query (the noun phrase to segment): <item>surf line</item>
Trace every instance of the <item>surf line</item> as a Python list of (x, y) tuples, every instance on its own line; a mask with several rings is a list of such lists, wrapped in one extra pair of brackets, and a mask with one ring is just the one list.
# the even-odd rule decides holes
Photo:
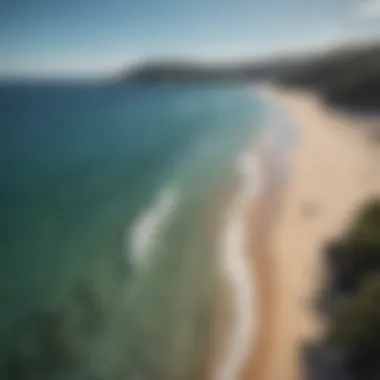
[(253, 199), (260, 194), (262, 182), (258, 156), (252, 153), (243, 155), (238, 162), (238, 169), (241, 176), (240, 189), (230, 207), (226, 211), (226, 221), (223, 227), (221, 243), (221, 273), (227, 280), (233, 291), (233, 295), (231, 300), (234, 320), (228, 335), (226, 345), (217, 363), (213, 380), (236, 380), (239, 376), (242, 369), (251, 354), (251, 344), (254, 340), (257, 329), (259, 312), (257, 299), (258, 295), (254, 287), (254, 281), (251, 262), (248, 258), (248, 230), (247, 211), (251, 206)]
[(164, 230), (178, 206), (179, 200), (179, 195), (177, 189), (172, 186), (167, 186), (162, 189), (156, 195), (156, 197), (151, 204), (147, 205), (147, 208), (142, 210), (135, 221), (127, 237), (130, 246), (131, 258), (134, 264), (139, 268), (145, 268), (154, 257), (153, 257), (155, 250), (160, 243), (161, 232)]

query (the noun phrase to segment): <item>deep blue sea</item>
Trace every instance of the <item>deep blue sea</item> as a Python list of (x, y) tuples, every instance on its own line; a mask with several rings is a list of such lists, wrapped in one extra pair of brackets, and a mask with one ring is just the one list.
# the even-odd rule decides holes
[(222, 205), (236, 185), (236, 161), (242, 151), (254, 142), (262, 127), (265, 107), (249, 88), (217, 85), (111, 85), (86, 83), (40, 84), (18, 84), (1, 85), (0, 91), (0, 378), (6, 380), (30, 379), (89, 380), (185, 380), (202, 379), (214, 319), (215, 293), (218, 282), (217, 263), (219, 255), (218, 220)]

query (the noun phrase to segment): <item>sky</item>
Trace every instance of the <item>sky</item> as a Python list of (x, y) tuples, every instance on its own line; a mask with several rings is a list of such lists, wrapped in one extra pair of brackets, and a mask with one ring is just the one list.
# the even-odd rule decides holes
[(323, 49), (340, 42), (361, 39), (369, 39), (380, 35), (380, 0), (79, 0), (0, 0), (0, 76), (90, 76), (105, 75), (146, 60), (179, 58), (209, 62), (243, 60), (291, 52), (305, 52)]

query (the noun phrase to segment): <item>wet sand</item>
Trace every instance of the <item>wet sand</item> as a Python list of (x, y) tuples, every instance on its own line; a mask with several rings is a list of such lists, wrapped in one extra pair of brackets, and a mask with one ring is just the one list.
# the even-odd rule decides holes
[(254, 276), (254, 281), (253, 286), (257, 288), (258, 296), (257, 310), (259, 319), (258, 330), (252, 342), (250, 359), (243, 369), (239, 379), (244, 380), (259, 379), (263, 378), (268, 363), (267, 361), (270, 356), (272, 336), (273, 331), (272, 326), (276, 322), (275, 314), (276, 296), (275, 279), (276, 275), (275, 268), (271, 251), (271, 242), (273, 234), (273, 228), (280, 206), (285, 182), (279, 183), (270, 176), (274, 174), (273, 165), (280, 159), (286, 159), (282, 156), (270, 157), (272, 153), (270, 150), (262, 153), (262, 168), (267, 177), (261, 194), (253, 203), (248, 215), (249, 223), (253, 232), (248, 238), (249, 251), (251, 254), (249, 258)]
[[(281, 147), (281, 138), (282, 126), (277, 129), (272, 129), (265, 132), (249, 151), (253, 153), (253, 161), (257, 166), (257, 176), (250, 179), (258, 186), (245, 204), (242, 216), (245, 227), (243, 249), (244, 265), (248, 270), (248, 276), (242, 268), (235, 273), (224, 275), (221, 283), (217, 315), (218, 319), (215, 344), (217, 354), (214, 358), (212, 367), (217, 369), (223, 367), (223, 371), (213, 372), (212, 380), (252, 379), (252, 372), (257, 376), (265, 371), (265, 360), (270, 352), (270, 327), (274, 321), (275, 292), (274, 285), (275, 276), (270, 244), (272, 240), (273, 229), (283, 195), (285, 177), (283, 172), (286, 168), (285, 162), (288, 152)], [(244, 311), (244, 307), (240, 307), (233, 301), (233, 297), (240, 297), (240, 300), (245, 299), (246, 306), (250, 305), (249, 317), (253, 319), (249, 323), (252, 334), (251, 338), (240, 335), (241, 341), (236, 342), (234, 335), (240, 331), (235, 326), (241, 319), (238, 314)], [(234, 276), (249, 277), (245, 283), (247, 287), (253, 287), (252, 291), (233, 286)], [(239, 355), (234, 355), (234, 351), (228, 346), (232, 343), (236, 348), (236, 343), (240, 346)], [(234, 254), (233, 261), (241, 260), (237, 257), (241, 254), (238, 249)], [(245, 297), (235, 293), (238, 291), (246, 293)], [(237, 364), (234, 371), (227, 370)], [(232, 355), (237, 363), (230, 360)], [(253, 165), (251, 160), (247, 165)], [(247, 295), (252, 298), (247, 300)]]

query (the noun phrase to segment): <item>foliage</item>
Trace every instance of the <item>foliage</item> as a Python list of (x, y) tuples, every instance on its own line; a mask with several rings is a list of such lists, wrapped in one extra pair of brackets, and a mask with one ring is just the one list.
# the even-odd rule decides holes
[(328, 258), (330, 266), (335, 277), (335, 282), (341, 291), (351, 291), (356, 290), (363, 280), (369, 275), (374, 272), (380, 271), (380, 201), (374, 200), (365, 205), (358, 215), (346, 237), (341, 241), (333, 244), (329, 247), (328, 254)]
[(301, 70), (295, 72), (283, 79), (283, 83), (290, 85), (294, 85), (319, 91), (326, 101), (329, 103), (352, 108), (371, 109), (379, 109), (380, 105), (380, 48), (377, 44), (354, 49), (349, 49), (331, 52), (312, 61)]
[(332, 317), (331, 326), (331, 338), (344, 347), (348, 352), (359, 355), (364, 353), (369, 356), (380, 352), (380, 274), (374, 274), (364, 280), (359, 289), (355, 294), (343, 298), (337, 305)]
[(353, 223), (347, 235), (343, 241), (332, 246), (329, 255), (330, 263), (334, 268), (333, 275), (338, 277), (344, 285), (340, 292), (341, 296), (336, 303), (331, 318), (331, 323), (329, 329), (329, 336), (332, 342), (342, 348), (346, 354), (350, 364), (357, 377), (368, 379), (379, 371), (380, 339), (380, 200), (374, 200), (365, 205)]

